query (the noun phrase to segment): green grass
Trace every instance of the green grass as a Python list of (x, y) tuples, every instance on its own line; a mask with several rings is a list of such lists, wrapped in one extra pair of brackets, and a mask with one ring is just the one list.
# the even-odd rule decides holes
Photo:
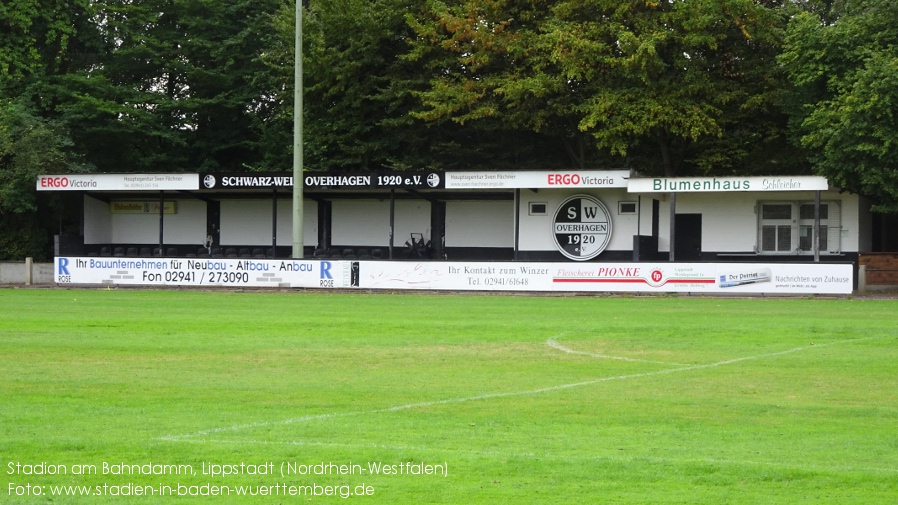
[[(542, 297), (108, 290), (0, 290), (0, 473), (0, 503), (331, 503), (348, 501), (338, 496), (218, 497), (50, 497), (50, 485), (271, 485), (371, 486), (374, 495), (348, 499), (364, 503), (843, 504), (898, 503), (898, 302), (863, 300)], [(449, 475), (200, 475), (203, 462), (216, 464), (315, 463), (396, 465), (408, 462), (447, 465)], [(193, 465), (199, 475), (21, 475), (8, 465), (43, 463), (63, 466), (148, 463)], [(15, 495), (26, 484), (43, 487), (44, 497)]]

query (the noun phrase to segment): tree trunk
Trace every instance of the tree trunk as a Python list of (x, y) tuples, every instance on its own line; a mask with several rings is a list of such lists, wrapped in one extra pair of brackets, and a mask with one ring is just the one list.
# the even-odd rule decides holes
[(674, 169), (671, 157), (669, 140), (665, 132), (659, 132), (655, 137), (658, 142), (662, 159), (664, 171), (664, 175), (667, 177), (673, 177), (677, 174)]

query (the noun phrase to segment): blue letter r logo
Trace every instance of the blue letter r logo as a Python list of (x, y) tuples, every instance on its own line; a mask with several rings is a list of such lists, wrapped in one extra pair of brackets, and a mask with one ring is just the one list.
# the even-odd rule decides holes
[(67, 267), (69, 262), (69, 258), (58, 258), (58, 275), (71, 275)]

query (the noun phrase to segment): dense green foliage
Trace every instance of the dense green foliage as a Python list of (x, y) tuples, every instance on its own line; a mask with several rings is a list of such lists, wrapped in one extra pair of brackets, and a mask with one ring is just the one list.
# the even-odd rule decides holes
[[(894, 301), (483, 296), (103, 290), (18, 290), (0, 290), (0, 451), (5, 477), (0, 499), (5, 504), (308, 503), (311, 496), (210, 497), (144, 496), (51, 496), (50, 485), (95, 486), (149, 485), (371, 485), (375, 494), (359, 499), (366, 504), (612, 503), (617, 504), (884, 504), (898, 501), (898, 450), (894, 426), (898, 408), (898, 351)], [(9, 463), (63, 465), (142, 464), (193, 465), (197, 475), (162, 474), (28, 475), (8, 473)], [(447, 463), (448, 475), (279, 474), (281, 462), (301, 464)], [(202, 475), (201, 464), (256, 464), (274, 462), (275, 475)], [(8, 484), (44, 486), (47, 496), (17, 496)], [(311, 503), (338, 503), (343, 499), (319, 497)]]
[(784, 50), (780, 59), (796, 86), (794, 91), (796, 104), (794, 119), (801, 142), (811, 152), (815, 168), (837, 186), (856, 192), (873, 196), (880, 203), (883, 210), (898, 211), (898, 29), (895, 22), (898, 17), (898, 3), (887, 0), (847, 0), (836, 5), (837, 22), (830, 23), (811, 13), (804, 13), (796, 17), (790, 25)]
[(80, 172), (90, 169), (79, 162), (69, 135), (61, 121), (43, 118), (36, 113), (31, 105), (22, 101), (0, 101), (0, 258), (14, 258), (19, 259), (30, 256), (42, 262), (50, 258), (52, 249), (48, 229), (59, 232), (58, 215), (60, 201), (65, 196), (35, 192), (35, 182), (39, 174), (57, 172)]
[[(578, 0), (510, 2), (506, 0), (312, 0), (304, 8), (304, 157), (307, 170), (632, 168), (647, 174), (704, 175), (821, 173), (842, 187), (874, 197), (883, 209), (898, 209), (898, 176), (895, 171), (895, 52), (894, 4), (884, 0), (708, 0), (684, 2), (665, 0)], [(288, 1), (130, 0), (21, 0), (0, 4), (0, 218), (8, 235), (27, 221), (38, 236), (50, 234), (36, 217), (33, 178), (39, 172), (288, 171), (292, 165), (294, 3)], [(25, 124), (36, 125), (21, 139), (15, 132)]]
[(646, 173), (684, 174), (770, 171), (784, 161), (780, 141), (783, 117), (775, 110), (777, 95), (783, 85), (774, 58), (786, 19), (781, 9), (743, 0), (704, 2), (661, 2), (602, 0), (547, 2), (486, 2), (471, 0), (449, 5), (439, 1), (428, 2), (428, 17), (414, 25), (419, 35), (414, 55), (440, 62), (431, 89), (421, 93), (426, 109), (418, 115), (427, 119), (449, 117), (460, 123), (490, 121), (536, 131), (564, 143), (576, 166), (593, 168), (609, 163), (596, 155), (603, 153), (624, 157), (623, 163)]

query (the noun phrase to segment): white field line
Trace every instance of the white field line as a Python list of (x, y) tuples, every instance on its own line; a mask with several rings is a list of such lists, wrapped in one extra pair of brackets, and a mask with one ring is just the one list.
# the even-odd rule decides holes
[(681, 366), (690, 366), (685, 364), (670, 362), (650, 360), (600, 354), (574, 350), (564, 346), (556, 341), (558, 337), (552, 337), (545, 342), (550, 347), (568, 354), (582, 355), (595, 358), (617, 360), (632, 362), (646, 363)]
[(424, 446), (377, 444), (349, 444), (333, 442), (239, 440), (218, 439), (187, 439), (179, 441), (190, 443), (208, 443), (230, 445), (322, 447), (345, 449), (380, 449), (393, 451), (431, 452), (460, 454), (472, 456), (486, 456), (508, 458), (555, 460), (567, 462), (578, 461), (609, 461), (625, 463), (645, 462), (659, 464), (694, 464), (728, 466), (748, 466), (777, 468), (813, 472), (860, 472), (898, 474), (898, 468), (875, 467), (846, 465), (813, 465), (793, 463), (739, 459), (695, 458), (676, 458), (638, 455), (629, 457), (623, 456), (582, 456), (560, 455), (549, 453), (516, 452), (493, 450), (477, 450)]
[(847, 343), (854, 343), (877, 339), (881, 337), (869, 337), (858, 339), (850, 339), (815, 345), (798, 347), (781, 351), (731, 359), (708, 364), (692, 365), (647, 372), (597, 378), (584, 381), (526, 390), (495, 393), (431, 401), (412, 403), (379, 409), (360, 411), (309, 415), (277, 421), (268, 421), (215, 428), (179, 435), (169, 435), (156, 439), (164, 441), (182, 441), (186, 439), (202, 437), (219, 433), (239, 431), (262, 427), (288, 425), (313, 421), (363, 415), (381, 414), (434, 406), (519, 396), (534, 395), (593, 385), (606, 382), (649, 377), (681, 372), (714, 368), (741, 362), (785, 355), (810, 349), (822, 348)]

